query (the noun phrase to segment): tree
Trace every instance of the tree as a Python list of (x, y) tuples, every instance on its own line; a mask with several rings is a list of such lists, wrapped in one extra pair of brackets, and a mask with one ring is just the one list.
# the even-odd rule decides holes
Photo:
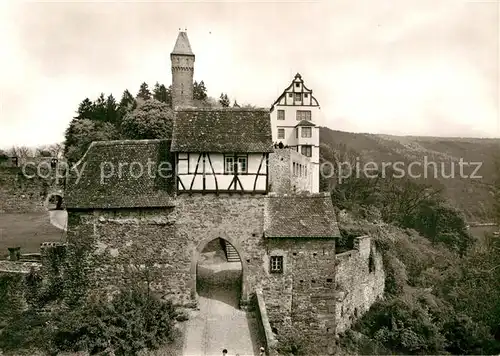
[(120, 102), (118, 106), (118, 114), (119, 120), (117, 121), (121, 121), (124, 116), (128, 113), (132, 111), (137, 107), (137, 103), (136, 100), (128, 90), (126, 88), (123, 93)]
[(170, 87), (168, 90), (164, 84), (161, 84), (161, 85), (157, 82), (156, 81), (155, 87), (153, 91), (153, 98), (158, 101), (165, 103), (168, 105), (172, 104), (171, 103), (171, 94)]
[(81, 158), (88, 148), (91, 142), (96, 141), (105, 141), (119, 138), (118, 131), (113, 124), (106, 122), (99, 122), (87, 119), (73, 119), (66, 131), (65, 136), (65, 155), (69, 162), (74, 163), (78, 161)]
[(125, 139), (167, 139), (171, 137), (174, 112), (168, 105), (159, 101), (152, 99), (139, 106), (132, 112), (127, 114), (122, 121), (122, 132)]
[(89, 98), (85, 98), (79, 105), (78, 109), (77, 110), (77, 114), (76, 119), (93, 119), (94, 108), (94, 104), (92, 102)]
[(90, 119), (97, 121), (103, 122), (107, 121), (107, 117), (106, 98), (104, 94), (105, 93), (101, 93), (98, 98), (94, 101), (93, 106), (92, 115)]
[(112, 123), (116, 123), (118, 120), (119, 116), (118, 111), (118, 107), (115, 99), (113, 95), (111, 94), (107, 97), (106, 102), (106, 119), (105, 121)]
[(29, 147), (25, 146), (14, 146), (9, 150), (8, 154), (12, 157), (17, 157), (18, 161), (19, 166), (20, 165), (26, 162), (28, 158), (33, 157), (35, 154), (34, 150)]
[(137, 99), (142, 99), (140, 100), (146, 101), (151, 99), (151, 93), (146, 82), (143, 82), (140, 86), (140, 88), (137, 95)]
[(227, 95), (228, 94), (221, 93), (219, 100), (220, 105), (223, 107), (229, 107), (230, 103), (230, 101)]
[(57, 143), (46, 146), (45, 149), (50, 152), (52, 157), (55, 157), (60, 158), (64, 151), (64, 145), (61, 143)]
[(207, 97), (207, 90), (205, 86), (203, 79), (200, 83), (197, 83), (195, 80), (193, 87), (193, 96), (195, 100), (200, 100), (202, 101), (206, 99)]
[(233, 104), (233, 107), (236, 108), (240, 108), (240, 106), (237, 102), (236, 99)]

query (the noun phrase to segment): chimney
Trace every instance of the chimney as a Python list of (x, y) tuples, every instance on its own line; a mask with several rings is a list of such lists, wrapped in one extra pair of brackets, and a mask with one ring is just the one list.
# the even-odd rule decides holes
[(9, 252), (9, 260), (12, 261), (19, 261), (20, 259), (20, 247), (11, 247), (13, 248), (8, 248)]

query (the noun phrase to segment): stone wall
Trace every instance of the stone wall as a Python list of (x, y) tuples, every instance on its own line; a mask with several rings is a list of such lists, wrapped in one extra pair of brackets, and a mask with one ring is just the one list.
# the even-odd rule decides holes
[(217, 197), (209, 195), (178, 196), (176, 203), (175, 214), (176, 218), (175, 227), (177, 240), (184, 242), (183, 254), (186, 262), (191, 264), (190, 270), (184, 271), (190, 275), (185, 280), (190, 284), (193, 297), (196, 298), (196, 264), (203, 249), (209, 242), (217, 238), (222, 238), (229, 242), (239, 253), (242, 265), (242, 304), (248, 303), (250, 294), (260, 282), (260, 277), (263, 273), (262, 264), (264, 253), (263, 229), (265, 201), (266, 197), (261, 195), (251, 196), (239, 195), (221, 195)]
[[(309, 158), (290, 148), (284, 149), (274, 149), (274, 153), (269, 154), (269, 175), (270, 191), (280, 194), (289, 194), (293, 192), (311, 191), (312, 187), (312, 177), (313, 179), (311, 164)], [(293, 164), (297, 165), (295, 169)], [(300, 170), (298, 167), (300, 165)]]
[(259, 324), (259, 330), (262, 334), (264, 338), (266, 351), (268, 356), (278, 356), (277, 347), (277, 341), (272, 330), (267, 312), (267, 310), (262, 290), (258, 289), (255, 294), (255, 307)]
[(51, 168), (50, 162), (52, 158), (30, 158), (29, 161), (25, 162), (19, 167), (0, 166), (0, 213), (17, 213), (40, 212), (45, 210), (45, 201), (49, 192), (56, 190), (61, 190), (64, 185), (64, 178), (66, 166), (63, 161), (55, 167), (57, 168)]
[(23, 174), (21, 168), (15, 167), (0, 167), (0, 213), (19, 213), (44, 211), (43, 203), (49, 187), (46, 181), (36, 178), (28, 179)]
[(175, 208), (167, 209), (117, 210), (97, 210), (89, 212), (81, 212), (69, 211), (68, 234), (68, 243), (78, 245), (87, 244), (92, 252), (89, 261), (97, 290), (111, 290), (144, 280), (149, 278), (152, 289), (157, 291), (162, 297), (173, 300), (176, 304), (189, 306), (197, 299), (196, 286), (196, 267), (201, 252), (207, 243), (219, 237), (225, 239), (235, 247), (242, 259), (242, 302), (248, 302), (249, 291), (254, 290), (262, 274), (263, 242), (263, 218), (265, 197), (261, 196), (252, 197), (237, 195), (220, 196), (216, 199), (210, 195), (178, 196)]
[(385, 276), (381, 253), (377, 251), (369, 236), (363, 236), (355, 239), (354, 244), (354, 249), (349, 251), (344, 252), (336, 256), (336, 274), (335, 279), (336, 287), (339, 292), (336, 307), (336, 332), (341, 333), (347, 329), (370, 308), (373, 303), (378, 299), (383, 297), (385, 282)]
[[(333, 340), (335, 329), (335, 243), (333, 239), (277, 239), (269, 240), (264, 261), (265, 276), (262, 280), (263, 288), (267, 310), (272, 328), (278, 335), (292, 329), (304, 331), (319, 343), (324, 343), (323, 348), (328, 349), (329, 339)], [(271, 256), (283, 256), (283, 273), (269, 273)]]
[(0, 274), (20, 274), (25, 275), (29, 273), (32, 268), (38, 271), (41, 267), (41, 263), (34, 262), (20, 261), (16, 261), (0, 260)]
[[(383, 294), (385, 277), (381, 257), (367, 236), (355, 238), (354, 249), (336, 256), (334, 239), (295, 238), (263, 239), (264, 211), (268, 197), (260, 195), (208, 195), (195, 194), (178, 196), (174, 207), (161, 209), (99, 210), (83, 212), (69, 211), (68, 242), (75, 245), (87, 245), (92, 252), (89, 258), (91, 275), (95, 290), (111, 290), (139, 282), (148, 284), (161, 296), (183, 306), (195, 307), (198, 296), (196, 286), (197, 264), (200, 260), (203, 249), (214, 239), (221, 238), (229, 242), (237, 251), (241, 259), (242, 270), (241, 305), (245, 306), (258, 288), (262, 290), (270, 326), (279, 337), (293, 330), (302, 330), (320, 348), (329, 353), (333, 352), (335, 341), (334, 335), (345, 330), (371, 306)], [(283, 256), (283, 273), (270, 273), (270, 256)]]
[(90, 279), (95, 290), (112, 292), (119, 288), (123, 288), (140, 283), (150, 283), (151, 288), (158, 291), (162, 297), (172, 299), (176, 302), (182, 304), (189, 296), (185, 270), (189, 268), (189, 264), (184, 255), (185, 246), (183, 241), (175, 240), (172, 215), (172, 209), (150, 209), (138, 210), (97, 210), (90, 212), (68, 212), (68, 242), (71, 248), (77, 248), (84, 245), (89, 251), (88, 260), (89, 270), (91, 274)]

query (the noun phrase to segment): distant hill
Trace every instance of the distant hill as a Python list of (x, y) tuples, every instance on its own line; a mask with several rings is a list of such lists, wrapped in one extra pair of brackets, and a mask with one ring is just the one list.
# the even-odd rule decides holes
[[(494, 168), (493, 156), (500, 153), (500, 139), (458, 138), (401, 136), (342, 132), (320, 127), (320, 156), (322, 162), (327, 161), (334, 162), (334, 156), (346, 154), (350, 157), (356, 156), (361, 163), (372, 162), (380, 168), (383, 162), (388, 165), (397, 162), (408, 172), (408, 165), (415, 161), (421, 164), (414, 164), (412, 171), (417, 174), (421, 174), (420, 181), (442, 188), (446, 196), (452, 204), (463, 210), (469, 221), (488, 221), (490, 208), (492, 203), (492, 196), (488, 184), (492, 183)], [(466, 178), (471, 175), (475, 169), (476, 164), (472, 164), (468, 167), (464, 167), (462, 176), (460, 173), (459, 162), (461, 158), (465, 162), (481, 162), (481, 166), (476, 175), (483, 177), (479, 179)], [(427, 171), (427, 179), (423, 175), (424, 162), (435, 162), (437, 166), (437, 177), (434, 176), (435, 172), (433, 166), (429, 164)], [(454, 168), (454, 178), (445, 178), (452, 173)]]

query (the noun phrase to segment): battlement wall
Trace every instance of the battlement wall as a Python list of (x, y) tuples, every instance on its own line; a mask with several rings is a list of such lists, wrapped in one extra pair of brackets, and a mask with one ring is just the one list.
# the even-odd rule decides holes
[(385, 284), (385, 273), (383, 267), (382, 257), (381, 253), (377, 251), (375, 246), (369, 236), (356, 237), (354, 243), (354, 249), (341, 253), (336, 255), (336, 269), (335, 280), (338, 293), (336, 308), (336, 332), (339, 333), (346, 330), (370, 308), (373, 303), (383, 296)]

